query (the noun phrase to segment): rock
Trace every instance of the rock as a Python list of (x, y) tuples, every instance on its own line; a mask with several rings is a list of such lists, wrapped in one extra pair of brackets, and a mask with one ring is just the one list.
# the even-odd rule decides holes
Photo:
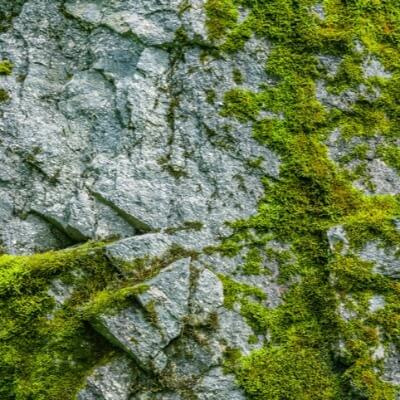
[(116, 357), (111, 361), (106, 364), (96, 368), (87, 379), (85, 386), (77, 395), (77, 400), (128, 400), (130, 397), (130, 393), (136, 383), (134, 369), (133, 371), (131, 360), (127, 357), (123, 355)]
[(371, 312), (375, 312), (380, 310), (384, 308), (386, 303), (384, 296), (380, 295), (373, 295), (369, 300), (369, 311)]
[[(0, 151), (7, 169), (6, 184), (0, 183), (0, 192), (6, 200), (11, 189), (13, 196), (11, 203), (21, 208), (21, 215), (37, 215), (46, 230), (57, 230), (71, 242), (114, 237), (124, 238), (155, 230), (182, 226), (188, 222), (201, 222), (206, 230), (204, 243), (212, 244), (225, 228), (225, 221), (245, 217), (254, 212), (263, 189), (260, 179), (263, 174), (278, 176), (280, 160), (270, 151), (252, 138), (251, 123), (242, 123), (220, 115), (223, 94), (235, 86), (234, 71), (241, 71), (243, 88), (255, 90), (267, 79), (264, 66), (271, 46), (266, 41), (253, 38), (230, 60), (211, 57), (204, 63), (201, 46), (176, 42), (175, 32), (184, 28), (190, 41), (206, 43), (204, 0), (193, 0), (183, 11), (179, 11), (180, 1), (141, 1), (134, 4), (126, 0), (119, 0), (113, 3), (69, 0), (62, 8), (61, 1), (40, 0), (26, 2), (11, 31), (0, 36), (0, 50), (10, 51), (9, 57), (15, 65), (15, 73), (7, 78), (6, 89), (13, 93), (11, 102), (3, 107), (4, 117), (0, 123), (0, 130), (5, 133)], [(24, 220), (7, 211), (0, 231), (8, 251), (18, 253), (33, 252), (35, 246), (46, 248), (54, 246), (41, 242), (40, 235), (33, 234), (28, 240), (23, 232)], [(176, 61), (166, 45), (181, 48), (186, 56)], [(248, 159), (262, 159), (261, 171), (248, 169)], [(216, 95), (215, 104), (210, 104), (207, 96), (213, 91)], [(14, 232), (12, 240), (5, 238), (9, 231)], [(16, 80), (16, 76), (24, 76), (24, 81)], [(65, 247), (63, 240), (57, 246)]]
[[(159, 365), (160, 356), (159, 354), (168, 343), (162, 336), (160, 331), (150, 320), (149, 316), (142, 310), (134, 306), (119, 312), (114, 315), (104, 315), (98, 318), (94, 323), (94, 327), (106, 338), (126, 352), (138, 362), (141, 367), (150, 370)], [(166, 367), (164, 363), (161, 367)], [(156, 360), (155, 364), (152, 360)]]
[(400, 385), (400, 355), (398, 349), (394, 345), (390, 345), (386, 351), (386, 355), (385, 359), (383, 379), (395, 385)]
[(240, 314), (234, 311), (223, 309), (221, 309), (218, 316), (218, 336), (223, 344), (224, 342), (227, 348), (240, 350), (243, 355), (249, 354), (253, 349), (260, 348), (263, 344), (263, 339), (254, 344), (250, 344), (251, 340), (254, 336), (254, 332), (248, 325)]
[(212, 370), (207, 374), (204, 377), (201, 381), (195, 388), (196, 395), (199, 400), (218, 400), (222, 398), (224, 399), (237, 400), (244, 400), (245, 398), (243, 392), (238, 389), (235, 383), (235, 378), (231, 375), (225, 375), (220, 367)]
[(395, 195), (400, 193), (400, 177), (396, 170), (387, 166), (383, 161), (377, 159), (368, 163), (368, 172), (371, 177), (371, 180), (374, 188), (373, 192), (377, 194), (384, 194)]
[(373, 57), (369, 57), (364, 60), (363, 67), (364, 76), (367, 78), (377, 77), (380, 78), (387, 78), (385, 79), (391, 78), (392, 74), (386, 71), (382, 64), (381, 64), (379, 60)]
[(161, 258), (169, 249), (172, 243), (168, 235), (158, 234), (146, 234), (144, 235), (136, 236), (111, 244), (106, 247), (106, 252), (109, 258), (117, 262), (122, 261), (128, 262), (148, 257), (149, 258)]
[(203, 323), (207, 321), (213, 313), (217, 313), (218, 309), (223, 306), (223, 287), (219, 278), (208, 269), (200, 271), (195, 283), (194, 293), (192, 294), (190, 303), (191, 309), (191, 313), (195, 315), (197, 323)]
[(137, 296), (138, 301), (142, 307), (132, 306), (117, 312), (107, 313), (98, 317), (94, 324), (97, 330), (136, 359), (143, 368), (151, 370), (153, 368), (161, 372), (166, 366), (167, 360), (162, 350), (174, 339), (180, 335), (183, 327), (184, 319), (188, 313), (188, 305), (190, 281), (190, 259), (182, 259), (172, 264), (153, 279), (143, 283), (149, 288), (146, 292)]
[(56, 279), (51, 282), (50, 288), (48, 290), (48, 294), (52, 297), (53, 297), (55, 301), (57, 306), (61, 306), (72, 296), (73, 292), (73, 286), (65, 284), (60, 279)]
[(161, 332), (164, 339), (169, 342), (180, 335), (182, 329), (184, 318), (188, 315), (189, 311), (190, 271), (190, 258), (186, 258), (175, 262), (165, 269), (157, 276), (153, 279), (145, 283), (150, 287), (147, 291), (142, 294), (138, 295), (138, 300), (146, 310), (150, 310), (151, 314), (155, 318), (154, 322)]
[[(275, 56), (276, 42), (250, 30), (253, 17), (250, 2), (242, 2), (233, 18), (239, 25), (229, 40), (244, 42), (239, 51), (224, 53), (208, 36), (209, 0), (0, 0), (0, 60), (10, 60), (14, 67), (11, 75), (0, 73), (0, 85), (11, 97), (0, 104), (0, 250), (13, 254), (27, 254), (69, 247), (83, 242), (106, 240), (104, 264), (111, 268), (114, 279), (100, 284), (106, 290), (129, 289), (140, 281), (147, 290), (130, 298), (129, 303), (113, 310), (106, 309), (90, 321), (96, 332), (85, 326), (94, 335), (101, 335), (115, 346), (116, 357), (94, 367), (78, 395), (78, 400), (116, 400), (245, 399), (233, 376), (223, 371), (226, 350), (238, 350), (245, 356), (267, 344), (269, 332), (256, 335), (240, 312), (239, 301), (226, 310), (220, 274), (260, 290), (266, 297), (258, 302), (267, 309), (281, 306), (292, 283), (302, 283), (296, 272), (284, 283), (282, 278), (298, 266), (294, 253), (300, 246), (264, 238), (275, 231), (256, 218), (239, 235), (238, 252), (232, 257), (208, 251), (234, 232), (231, 222), (255, 216), (268, 189), (267, 180), (279, 185), (281, 158), (259, 140), (254, 128), (272, 119), (292, 130), (295, 115), (287, 116), (289, 96), (271, 107), (280, 79), (269, 75), (268, 61)], [(357, 39), (350, 47), (366, 81), (349, 86), (340, 93), (330, 91), (330, 84), (338, 77), (349, 55), (314, 54), (320, 76), (315, 82), (316, 99), (334, 116), (329, 122), (340, 121), (326, 140), (327, 154), (344, 173), (337, 174), (339, 181), (355, 174), (351, 183), (368, 196), (400, 194), (400, 174), (382, 153), (383, 145), (397, 146), (388, 114), (385, 118), (386, 98), (380, 101), (392, 76), (383, 57), (382, 63)], [(384, 248), (378, 239), (367, 243), (358, 256), (374, 264), (374, 271), (395, 279), (400, 277), (399, 247)], [(344, 228), (348, 216), (346, 211), (337, 223), (321, 235), (328, 239), (330, 251), (324, 248), (326, 259), (354, 254)], [(233, 90), (253, 93), (257, 98), (257, 110), (251, 118), (229, 117), (224, 104), (226, 95)], [(388, 118), (380, 131), (358, 132), (355, 117), (354, 136), (340, 120), (364, 105), (371, 106), (371, 119)], [(76, 288), (62, 274), (49, 277), (48, 295), (54, 299), (56, 312), (67, 310)], [(385, 350), (384, 343), (369, 350), (375, 361), (385, 363), (385, 379), (400, 385), (397, 349)], [(304, 10), (327, 34), (331, 10), (318, 0)], [(359, 317), (346, 302), (356, 298), (345, 292), (336, 311), (346, 322)], [(260, 250), (260, 275), (244, 269), (251, 246)], [(368, 313), (380, 313), (389, 298), (370, 292)], [(315, 86), (307, 79), (307, 87), (297, 89), (300, 97)], [(347, 343), (343, 340), (334, 351), (345, 355)], [(86, 283), (84, 272), (74, 285)], [(335, 211), (324, 218), (337, 221)], [(214, 2), (225, 7), (229, 1)]]
[(334, 251), (336, 250), (339, 245), (340, 247), (340, 251), (343, 255), (344, 254), (348, 251), (349, 247), (349, 242), (344, 228), (342, 225), (338, 225), (329, 229), (327, 233), (329, 244), (331, 250)]
[(382, 274), (396, 279), (400, 277), (400, 260), (398, 254), (399, 249), (397, 247), (393, 248), (386, 248), (384, 244), (377, 242), (368, 242), (365, 246), (360, 252), (360, 258), (366, 261), (373, 262), (374, 264), (374, 271)]

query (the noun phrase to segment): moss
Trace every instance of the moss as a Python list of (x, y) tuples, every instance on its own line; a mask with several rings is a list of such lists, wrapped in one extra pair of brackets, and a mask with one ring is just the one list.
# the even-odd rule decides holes
[(381, 158), (391, 167), (394, 168), (400, 175), (400, 147), (397, 145), (387, 144), (389, 145), (384, 145), (379, 147), (378, 149), (378, 153)]
[(329, 363), (329, 358), (310, 349), (299, 347), (276, 346), (255, 351), (252, 355), (241, 362), (238, 373), (240, 377), (239, 382), (250, 396), (255, 399), (282, 400), (280, 399), (295, 400), (303, 399), (308, 400), (325, 400), (338, 398), (338, 377), (332, 373)]
[(4, 2), (6, 3), (0, 5), (0, 31), (3, 32), (8, 30), (11, 26), (12, 19), (17, 16), (20, 12), (26, 0), (15, 0), (11, 2)]
[(242, 269), (243, 269), (243, 273), (249, 275), (257, 275), (261, 273), (263, 259), (260, 250), (256, 248), (252, 248), (247, 254), (245, 260), (245, 262)]
[(208, 103), (212, 105), (215, 104), (216, 96), (217, 96), (215, 91), (211, 89), (206, 91), (206, 100)]
[(0, 62), (0, 75), (11, 75), (14, 66), (13, 65), (9, 60), (3, 60), (1, 61)]
[(235, 68), (232, 73), (234, 82), (239, 85), (243, 83), (244, 81), (243, 75), (239, 69)]
[(234, 4), (233, 0), (209, 0), (205, 7), (208, 19), (207, 24), (208, 30), (211, 37), (215, 39), (221, 38), (229, 29), (235, 26), (238, 16), (238, 12)]
[[(106, 286), (108, 282), (114, 279), (115, 272), (104, 257), (101, 245), (87, 245), (73, 250), (19, 257), (5, 255), (0, 258), (0, 314), (2, 322), (0, 337), (0, 366), (1, 372), (0, 397), (6, 399), (57, 399), (62, 398), (73, 399), (88, 370), (113, 349), (102, 337), (97, 335), (81, 316), (77, 309), (78, 305), (90, 298), (92, 294)], [(55, 307), (55, 303), (48, 290), (51, 283), (56, 277), (66, 280), (75, 280), (76, 291), (71, 299), (63, 307)], [(83, 278), (72, 275), (73, 271), (81, 271)]]
[(157, 161), (164, 171), (165, 171), (170, 175), (176, 179), (179, 179), (184, 177), (188, 177), (188, 173), (185, 171), (183, 167), (172, 164), (169, 156), (161, 156)]
[[(290, 257), (279, 261), (281, 283), (291, 283), (283, 295), (282, 304), (273, 310), (266, 308), (263, 299), (251, 293), (251, 287), (242, 288), (230, 280), (224, 280), (228, 306), (238, 303), (243, 314), (256, 332), (271, 338), (263, 348), (245, 357), (237, 357), (232, 368), (249, 398), (260, 399), (395, 399), (394, 388), (380, 378), (381, 364), (372, 358), (372, 352), (379, 342), (398, 341), (400, 304), (396, 298), (398, 286), (393, 279), (376, 274), (371, 263), (364, 262), (355, 255), (368, 241), (377, 240), (384, 246), (396, 246), (400, 238), (394, 222), (400, 213), (398, 196), (365, 195), (353, 188), (353, 181), (365, 173), (367, 150), (366, 145), (356, 146), (338, 165), (330, 160), (325, 142), (331, 132), (337, 128), (347, 142), (356, 137), (380, 138), (379, 156), (391, 165), (396, 166), (399, 111), (400, 64), (398, 60), (400, 41), (400, 14), (396, 1), (375, 2), (331, 0), (323, 1), (326, 18), (321, 20), (311, 11), (316, 1), (306, 0), (236, 0), (232, 7), (246, 7), (248, 15), (245, 21), (230, 25), (218, 39), (223, 51), (236, 51), (252, 33), (273, 43), (265, 70), (272, 79), (255, 93), (241, 89), (232, 89), (225, 94), (222, 115), (233, 117), (242, 122), (252, 122), (254, 138), (280, 155), (282, 161), (279, 179), (264, 178), (265, 196), (260, 202), (257, 215), (231, 224), (234, 232), (217, 250), (226, 256), (235, 256), (245, 247), (256, 254), (273, 239), (290, 245)], [(347, 109), (327, 109), (316, 98), (316, 80), (325, 80), (331, 93), (341, 95), (350, 89), (358, 93), (363, 86), (364, 93)], [(344, 225), (350, 241), (350, 253), (346, 255), (331, 251), (327, 238), (327, 229), (339, 224)], [(365, 78), (362, 65), (367, 54), (378, 59), (392, 75), (391, 79)], [(384, 309), (373, 315), (368, 310), (365, 299), (372, 292), (390, 299)], [(319, 54), (334, 56), (341, 60), (337, 73), (332, 78), (318, 63)], [(345, 322), (338, 314), (339, 303), (352, 296), (357, 311), (353, 320)], [(355, 160), (360, 163), (359, 172), (351, 174), (343, 167)], [(249, 262), (246, 272), (259, 273), (258, 263)], [(259, 120), (260, 111), (270, 111), (277, 116)], [(344, 343), (346, 355), (337, 355), (339, 341)], [(232, 43), (232, 38), (243, 38), (237, 46)], [(381, 336), (376, 334), (380, 326)]]
[(244, 122), (248, 120), (254, 120), (259, 112), (260, 108), (255, 100), (257, 98), (251, 92), (241, 89), (233, 89), (225, 94), (224, 107), (221, 113), (224, 116), (231, 116), (233, 115), (241, 121)]
[(265, 299), (266, 297), (262, 290), (243, 283), (238, 282), (233, 280), (227, 276), (221, 275), (220, 274), (220, 278), (223, 284), (224, 288), (224, 305), (228, 308), (232, 308), (236, 302), (240, 302), (249, 297), (255, 297), (261, 299)]
[(1, 88), (0, 89), (0, 103), (9, 101), (11, 97), (10, 96), (9, 94), (5, 89)]
[(256, 158), (250, 159), (247, 162), (247, 166), (248, 164), (249, 168), (256, 169), (258, 169), (262, 167), (262, 163), (264, 162), (264, 157), (261, 156)]
[[(142, 282), (157, 274), (161, 269), (177, 259), (188, 256), (196, 257), (194, 253), (174, 246), (162, 259), (146, 258), (130, 263), (124, 263), (116, 267), (110, 263), (105, 253), (104, 243), (89, 243), (71, 249), (28, 256), (18, 256), (4, 255), (0, 257), (0, 316), (2, 323), (0, 329), (0, 399), (42, 400), (75, 399), (78, 391), (92, 370), (115, 352), (113, 345), (95, 330), (97, 317), (105, 313), (112, 314), (136, 302), (135, 297), (149, 288)], [(74, 289), (62, 304), (56, 304), (52, 294), (53, 281)], [(148, 308), (148, 316), (152, 319), (152, 304)]]

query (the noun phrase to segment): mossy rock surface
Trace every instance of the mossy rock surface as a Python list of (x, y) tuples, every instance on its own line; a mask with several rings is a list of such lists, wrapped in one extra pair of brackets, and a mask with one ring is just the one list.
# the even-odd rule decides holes
[[(205, 9), (208, 40), (178, 29), (172, 42), (148, 46), (146, 58), (158, 54), (160, 63), (170, 59), (173, 73), (190, 47), (203, 52), (200, 57), (202, 67), (210, 61), (233, 59), (250, 40), (257, 39), (269, 49), (265, 70), (268, 79), (255, 90), (250, 90), (240, 69), (232, 70), (232, 87), (222, 94), (209, 87), (204, 92), (204, 101), (211, 109), (224, 100), (219, 116), (251, 129), (255, 142), (280, 157), (279, 175), (263, 174), (263, 157), (254, 155), (245, 162), (247, 166), (262, 182), (264, 192), (253, 215), (229, 223), (231, 233), (220, 238), (222, 243), (197, 252), (196, 256), (244, 257), (234, 274), (219, 274), (224, 287), (224, 307), (230, 312), (239, 311), (254, 333), (248, 340), (259, 347), (246, 355), (237, 349), (226, 348), (225, 373), (232, 373), (246, 398), (258, 400), (396, 400), (398, 390), (390, 376), (385, 358), (388, 350), (400, 345), (400, 285), (395, 274), (381, 273), (364, 249), (371, 243), (398, 259), (400, 236), (400, 189), (395, 182), (380, 186), (373, 168), (376, 160), (395, 176), (399, 174), (400, 70), (400, 6), (396, 0), (206, 0)], [(100, 313), (117, 311), (138, 300), (134, 297), (147, 289), (142, 283), (156, 274), (169, 262), (186, 254), (171, 255), (165, 260), (152, 260), (152, 268), (148, 269), (148, 260), (138, 260), (115, 267), (106, 256), (103, 243), (88, 243), (68, 250), (25, 256), (2, 255), (0, 261), (0, 398), (7, 400), (54, 400), (75, 398), (92, 371), (112, 358), (118, 350), (91, 327), (91, 323)], [(184, 189), (189, 178), (190, 157), (179, 165), (172, 162), (183, 94), (164, 87), (164, 92), (170, 91), (166, 108), (167, 154), (151, 161), (171, 182), (170, 187)], [(162, 234), (200, 235), (207, 224), (195, 218), (163, 228)], [(269, 307), (265, 291), (248, 283), (266, 278), (277, 279), (281, 289), (277, 306)], [(25, 2), (0, 2), (1, 30), (7, 30)], [(124, 210), (114, 198), (109, 201), (96, 194), (120, 218), (142, 233), (141, 221)], [(228, 127), (222, 132), (206, 127), (208, 139), (218, 139), (220, 152), (236, 148)], [(13, 79), (13, 63), (4, 59), (0, 64), (0, 80)], [(109, 75), (95, 72), (96, 77), (110, 93), (114, 90)], [(134, 35), (123, 32), (123, 40), (131, 40), (143, 51), (143, 43)], [(0, 88), (0, 102), (7, 106), (13, 94)], [(147, 311), (156, 326), (155, 305), (149, 302)], [(207, 335), (212, 335), (219, 325), (214, 317)], [(90, 21), (76, 23), (72, 29), (88, 28)], [(83, 19), (89, 17), (78, 6), (74, 11)], [(184, 14), (191, 5), (183, 2), (179, 13)], [(35, 172), (45, 177), (39, 159)], [(277, 265), (277, 278), (267, 265)], [(246, 189), (243, 175), (234, 175)], [(67, 289), (57, 296), (57, 284)], [(377, 308), (371, 306), (378, 297), (381, 305)], [(114, 120), (124, 120), (125, 115), (118, 114)], [(187, 330), (194, 331), (198, 328), (188, 324)], [(96, 113), (90, 109), (88, 120)], [(173, 383), (179, 393), (179, 381)], [(43, 101), (54, 101), (43, 95)]]
[[(365, 169), (359, 168), (350, 173), (346, 166), (351, 162), (367, 166), (368, 138), (379, 137), (382, 142), (378, 151), (387, 163), (397, 168), (398, 131), (399, 111), (394, 88), (399, 80), (400, 8), (396, 1), (376, 1), (372, 2), (328, 0), (322, 1), (258, 1), (208, 2), (209, 32), (227, 53), (238, 51), (251, 34), (272, 42), (272, 50), (265, 69), (274, 81), (254, 92), (241, 88), (233, 89), (225, 95), (224, 115), (236, 117), (240, 121), (252, 121), (255, 138), (279, 154), (283, 160), (279, 180), (265, 179), (265, 197), (260, 203), (257, 215), (232, 225), (236, 232), (219, 249), (226, 254), (236, 254), (244, 246), (258, 252), (271, 238), (288, 244), (294, 261), (281, 260), (280, 275), (289, 288), (283, 297), (283, 304), (272, 310), (263, 307), (261, 302), (250, 296), (248, 288), (225, 281), (228, 298), (239, 302), (243, 313), (258, 332), (268, 332), (271, 338), (264, 349), (249, 356), (228, 361), (228, 368), (236, 373), (238, 380), (251, 399), (396, 399), (396, 390), (382, 376), (382, 360), (375, 360), (372, 353), (379, 343), (398, 342), (398, 281), (376, 274), (372, 263), (361, 260), (357, 253), (369, 242), (378, 240), (389, 248), (398, 246), (400, 235), (396, 222), (400, 212), (398, 194), (375, 194), (373, 184), (364, 186), (364, 192), (354, 188), (358, 179), (368, 180)], [(341, 162), (333, 162), (326, 142), (336, 128), (348, 142), (357, 138), (361, 144)], [(324, 96), (319, 93), (320, 82), (325, 82), (330, 93), (340, 94), (363, 87), (380, 92), (378, 97), (361, 94), (349, 105), (338, 102), (335, 106), (324, 104)], [(333, 249), (326, 233), (336, 226), (343, 226), (350, 240)], [(355, 297), (356, 316), (345, 322), (338, 311), (342, 302)], [(366, 305), (373, 292), (384, 296), (387, 305), (377, 313), (371, 313)], [(333, 74), (321, 62), (321, 56), (331, 61), (339, 60), (339, 66)], [(259, 267), (251, 261), (244, 265), (244, 273), (261, 273)], [(372, 73), (368, 66), (372, 59), (381, 69)], [(273, 112), (275, 116), (260, 119), (260, 112)], [(237, 19), (237, 13), (246, 9), (246, 18)], [(338, 355), (340, 343), (346, 348), (345, 355)], [(236, 22), (222, 23), (236, 17)], [(218, 34), (212, 29), (220, 25)]]

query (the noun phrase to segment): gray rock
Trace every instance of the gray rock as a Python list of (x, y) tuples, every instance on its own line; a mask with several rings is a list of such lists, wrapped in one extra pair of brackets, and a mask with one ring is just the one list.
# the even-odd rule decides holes
[(331, 251), (335, 251), (338, 245), (342, 246), (341, 251), (342, 254), (344, 254), (348, 251), (349, 247), (349, 242), (344, 228), (342, 225), (338, 225), (333, 227), (328, 230), (327, 235)]
[(162, 336), (159, 330), (150, 320), (150, 319), (144, 311), (133, 306), (131, 308), (125, 309), (114, 315), (105, 315), (98, 318), (94, 323), (95, 328), (104, 336), (112, 342), (130, 355), (145, 369), (151, 369), (155, 367), (152, 360), (157, 359), (156, 365), (159, 365), (159, 354), (168, 343)]
[[(382, 194), (395, 195), (399, 193), (400, 189), (400, 177), (397, 171), (390, 167), (383, 161), (379, 157), (379, 147), (385, 143), (385, 138), (380, 135), (376, 135), (370, 138), (357, 137), (357, 136), (347, 139), (343, 138), (339, 129), (335, 129), (329, 137), (326, 143), (328, 147), (330, 157), (335, 161), (353, 173), (362, 163), (365, 164), (365, 172), (362, 177), (354, 182), (354, 186), (367, 194)], [(359, 159), (354, 157), (350, 157), (350, 161), (343, 163), (343, 159), (350, 156), (356, 147), (361, 145), (366, 148), (364, 159)]]
[(74, 288), (70, 285), (63, 283), (60, 279), (56, 279), (52, 281), (48, 290), (48, 294), (52, 297), (53, 297), (55, 301), (57, 306), (61, 306), (72, 296)]
[(400, 193), (400, 177), (396, 170), (387, 166), (383, 161), (377, 159), (368, 163), (368, 172), (371, 177), (371, 180), (374, 186), (374, 193), (379, 194), (386, 194), (395, 195)]
[(324, 20), (326, 17), (325, 8), (324, 10), (324, 5), (320, 3), (319, 3), (312, 7), (312, 11), (322, 20)]
[(143, 368), (161, 371), (165, 368), (167, 360), (162, 350), (174, 339), (179, 336), (183, 327), (184, 318), (188, 313), (188, 304), (190, 281), (189, 259), (183, 259), (172, 264), (153, 279), (144, 283), (150, 287), (145, 293), (138, 295), (138, 300), (142, 307), (133, 305), (116, 313), (112, 312), (101, 316), (93, 323), (97, 330), (136, 359)]
[(398, 349), (394, 345), (390, 345), (386, 351), (386, 356), (385, 360), (384, 369), (383, 379), (395, 385), (400, 385), (400, 355)]
[(240, 350), (242, 354), (249, 354), (253, 349), (259, 348), (264, 344), (262, 339), (258, 343), (252, 344), (250, 339), (254, 336), (254, 332), (248, 325), (240, 314), (234, 311), (223, 309), (222, 308), (218, 316), (219, 323), (218, 328), (218, 336), (221, 342), (225, 343), (226, 347), (227, 348)]
[(384, 308), (386, 303), (384, 296), (380, 295), (373, 295), (369, 300), (369, 311), (371, 312), (375, 312), (380, 310)]
[(373, 262), (374, 264), (374, 271), (393, 278), (400, 278), (400, 267), (399, 250), (398, 246), (395, 248), (386, 248), (384, 244), (377, 242), (368, 242), (365, 246), (360, 252), (360, 258), (366, 261)]
[(129, 400), (129, 395), (135, 383), (135, 374), (133, 370), (131, 361), (128, 357), (121, 355), (123, 356), (118, 356), (106, 364), (96, 368), (87, 379), (85, 386), (77, 395), (78, 400)]
[(225, 375), (220, 367), (212, 370), (206, 375), (204, 377), (195, 389), (196, 394), (199, 400), (218, 400), (222, 399), (239, 400), (244, 400), (245, 398), (244, 393), (238, 389), (235, 383), (235, 378), (231, 375)]
[(144, 235), (136, 236), (119, 241), (109, 245), (106, 248), (106, 252), (109, 258), (116, 261), (124, 261), (128, 262), (147, 257), (152, 258), (161, 258), (168, 250), (172, 244), (170, 237), (168, 235), (158, 234), (146, 234)]
[(179, 260), (172, 264), (153, 279), (145, 283), (150, 287), (145, 293), (138, 295), (138, 299), (145, 309), (151, 308), (151, 313), (154, 313), (155, 323), (160, 330), (163, 338), (169, 342), (180, 335), (183, 325), (184, 318), (188, 315), (189, 311), (190, 269), (190, 258)]
[(218, 277), (208, 269), (205, 269), (199, 272), (199, 275), (196, 280), (194, 292), (192, 295), (190, 304), (191, 308), (191, 312), (199, 323), (203, 323), (209, 319), (212, 313), (217, 313), (218, 309), (223, 306), (223, 299), (224, 299), (222, 283)]
[(364, 76), (367, 78), (377, 77), (380, 78), (384, 78), (388, 79), (391, 78), (392, 74), (386, 71), (382, 64), (381, 64), (379, 60), (373, 57), (368, 57), (364, 60), (363, 67)]

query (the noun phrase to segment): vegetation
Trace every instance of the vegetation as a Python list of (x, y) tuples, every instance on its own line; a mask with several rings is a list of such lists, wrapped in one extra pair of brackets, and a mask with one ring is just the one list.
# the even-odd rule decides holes
[[(399, 112), (398, 102), (400, 27), (400, 10), (396, 1), (326, 0), (320, 3), (324, 9), (324, 19), (313, 11), (317, 2), (310, 0), (237, 0), (232, 2), (208, 1), (209, 33), (226, 53), (239, 50), (251, 35), (267, 39), (274, 45), (266, 66), (267, 73), (276, 83), (262, 86), (256, 93), (238, 87), (225, 94), (224, 116), (231, 116), (243, 122), (253, 121), (254, 138), (280, 155), (282, 162), (279, 180), (264, 178), (265, 193), (256, 215), (233, 224), (234, 232), (218, 250), (226, 255), (236, 255), (244, 248), (249, 252), (242, 271), (246, 274), (267, 273), (262, 266), (271, 239), (290, 245), (290, 256), (280, 260), (280, 282), (287, 287), (282, 304), (274, 309), (267, 308), (261, 294), (252, 293), (252, 288), (227, 278), (223, 279), (230, 307), (236, 302), (256, 332), (268, 337), (263, 348), (248, 356), (228, 358), (227, 367), (235, 373), (239, 382), (251, 399), (395, 399), (395, 388), (380, 378), (383, 363), (372, 355), (377, 347), (398, 341), (399, 321), (398, 283), (392, 279), (375, 273), (372, 264), (360, 260), (356, 252), (369, 241), (378, 240), (384, 246), (396, 246), (400, 238), (395, 222), (400, 213), (399, 196), (367, 195), (353, 188), (354, 181), (363, 177), (365, 170), (349, 171), (346, 165), (353, 160), (363, 163), (369, 149), (361, 146), (336, 163), (329, 159), (326, 143), (330, 133), (337, 129), (346, 143), (355, 138), (380, 138), (381, 145), (378, 151), (384, 161), (397, 168), (397, 147)], [(318, 80), (325, 81), (329, 92), (338, 96), (350, 89), (358, 92), (357, 100), (347, 107), (331, 108), (323, 105), (316, 97)], [(327, 239), (327, 229), (340, 224), (346, 229), (351, 248), (344, 254), (340, 246), (332, 252)], [(371, 56), (380, 61), (391, 77), (367, 77), (362, 64)], [(321, 54), (341, 61), (334, 77), (318, 59)], [(369, 311), (368, 301), (375, 293), (384, 297), (387, 306), (376, 312)], [(341, 305), (352, 310), (353, 317), (347, 321), (338, 312)], [(237, 17), (240, 6), (248, 10), (247, 17), (239, 22)], [(224, 35), (215, 32), (213, 27), (223, 25), (223, 21), (230, 21), (223, 29)], [(259, 118), (260, 111), (273, 112), (277, 117)], [(377, 90), (380, 96), (367, 95)]]
[[(266, 307), (266, 295), (262, 290), (224, 276), (225, 306), (231, 308), (238, 306), (256, 334), (266, 339), (263, 347), (246, 356), (230, 348), (225, 367), (236, 374), (237, 380), (250, 399), (291, 400), (363, 400), (392, 400), (396, 398), (395, 387), (382, 379), (383, 362), (373, 355), (379, 346), (400, 345), (400, 285), (397, 280), (375, 273), (372, 263), (362, 261), (356, 253), (369, 241), (377, 239), (382, 246), (393, 247), (399, 244), (400, 234), (394, 223), (400, 214), (399, 196), (366, 194), (354, 188), (354, 180), (367, 179), (365, 168), (348, 169), (353, 160), (365, 165), (367, 153), (372, 150), (389, 165), (398, 170), (398, 147), (400, 112), (400, 9), (396, 0), (323, 0), (324, 19), (315, 12), (316, 0), (207, 0), (208, 31), (221, 53), (227, 55), (240, 49), (252, 35), (267, 40), (273, 45), (265, 70), (275, 83), (262, 85), (256, 93), (237, 86), (225, 94), (222, 114), (253, 125), (253, 137), (279, 155), (282, 161), (279, 179), (264, 177), (265, 194), (255, 215), (232, 224), (233, 232), (217, 250), (231, 257), (244, 250), (246, 254), (241, 273), (251, 275), (270, 273), (265, 264), (272, 260), (280, 265), (279, 282), (285, 290), (281, 305), (273, 309)], [(162, 260), (143, 259), (114, 268), (104, 255), (104, 243), (88, 244), (68, 250), (25, 257), (3, 255), (0, 259), (0, 397), (6, 400), (49, 400), (74, 397), (89, 371), (116, 350), (91, 327), (90, 322), (103, 312), (111, 312), (130, 303), (132, 297), (146, 289), (141, 283), (155, 274), (168, 262), (182, 255), (183, 249), (175, 248)], [(327, 139), (337, 129), (345, 143), (360, 137), (362, 143), (335, 162), (328, 157)], [(325, 82), (329, 94), (339, 97), (350, 90), (357, 94), (357, 101), (344, 107), (326, 107), (317, 98), (317, 81)], [(343, 242), (332, 249), (327, 238), (328, 229), (341, 224), (348, 235), (349, 247), (345, 252)], [(385, 77), (366, 76), (363, 63), (371, 57), (377, 58), (388, 73)], [(181, 167), (170, 165), (169, 156), (158, 159), (161, 166), (177, 179), (188, 175)], [(52, 292), (56, 281), (73, 288), (64, 301), (57, 303)], [(334, 75), (318, 60), (321, 55), (339, 59), (339, 67)], [(4, 30), (16, 12), (13, 6), (0, 6)], [(386, 301), (378, 311), (369, 307), (371, 298), (377, 294)], [(192, 220), (176, 230), (202, 229), (201, 223)], [(13, 64), (3, 61), (0, 65), (0, 74), (11, 74)], [(271, 240), (287, 245), (287, 250), (275, 251), (270, 246)], [(236, 69), (232, 74), (236, 84), (244, 83), (242, 73)], [(173, 130), (176, 100), (171, 106), (168, 120)], [(378, 149), (371, 149), (366, 139), (380, 139)], [(210, 105), (215, 102), (216, 94), (209, 90), (205, 95)], [(9, 100), (8, 92), (0, 88), (0, 101)], [(249, 160), (249, 166), (258, 167), (262, 160)], [(259, 118), (263, 110), (276, 117)], [(350, 317), (342, 318), (339, 309), (346, 309)], [(219, 132), (210, 131), (208, 136), (219, 138)], [(150, 304), (147, 317), (155, 318)], [(181, 31), (181, 43), (186, 40)], [(247, 10), (242, 19), (241, 9)]]
[(2, 60), (4, 61), (0, 61), (0, 75), (10, 75), (12, 72), (13, 68), (13, 64), (8, 60)]
[[(0, 318), (2, 322), (0, 329), (0, 398), (6, 400), (45, 400), (74, 399), (86, 377), (94, 367), (110, 357), (117, 351), (111, 344), (92, 328), (92, 323), (100, 315), (105, 313), (110, 314), (133, 303), (134, 296), (148, 289), (142, 282), (158, 273), (160, 269), (185, 254), (182, 249), (174, 248), (162, 260), (154, 259), (139, 259), (132, 263), (125, 263), (116, 269), (105, 256), (104, 243), (89, 243), (66, 250), (28, 256), (16, 256), (4, 255), (0, 257)], [(151, 319), (151, 310), (147, 310)]]

